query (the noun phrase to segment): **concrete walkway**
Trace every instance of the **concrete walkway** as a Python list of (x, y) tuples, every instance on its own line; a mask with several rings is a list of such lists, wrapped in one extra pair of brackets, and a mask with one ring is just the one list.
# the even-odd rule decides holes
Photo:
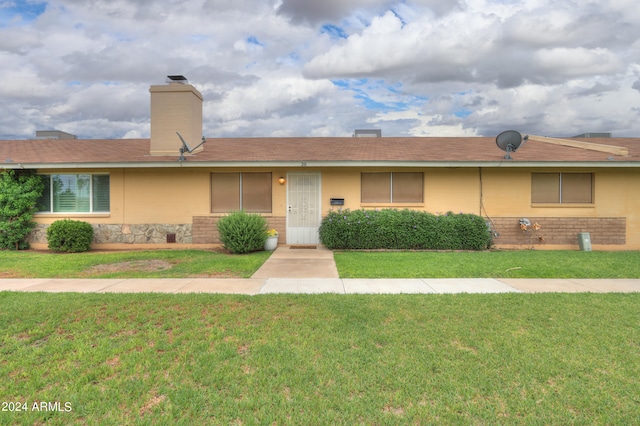
[(282, 246), (277, 248), (265, 263), (254, 274), (251, 278), (260, 278), (264, 279), (273, 278), (339, 278), (332, 251), (327, 249), (323, 246), (309, 246), (309, 248), (293, 248), (286, 246)]
[(429, 294), (484, 293), (591, 292), (640, 292), (640, 279), (494, 279), (490, 278), (404, 279), (339, 279), (332, 251), (322, 248), (310, 248), (298, 249), (287, 247), (279, 247), (258, 271), (249, 279), (180, 278), (150, 279), (0, 279), (0, 291), (53, 292), (137, 293), (144, 292), (179, 293), (218, 293), (254, 295), (276, 293), (303, 293), (308, 294), (327, 293), (350, 294)]

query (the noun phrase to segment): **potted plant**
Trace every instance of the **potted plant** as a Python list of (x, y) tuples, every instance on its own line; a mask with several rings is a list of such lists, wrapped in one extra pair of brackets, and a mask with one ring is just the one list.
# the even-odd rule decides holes
[(273, 229), (271, 229), (267, 231), (267, 239), (265, 242), (264, 249), (270, 251), (272, 251), (276, 249), (278, 244), (278, 234), (277, 230)]

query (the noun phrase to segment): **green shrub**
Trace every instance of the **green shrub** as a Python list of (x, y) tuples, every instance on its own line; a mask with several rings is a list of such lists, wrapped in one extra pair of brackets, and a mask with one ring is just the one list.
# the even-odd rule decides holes
[(242, 211), (238, 211), (229, 214), (218, 221), (217, 227), (219, 232), (220, 240), (224, 248), (232, 253), (241, 254), (265, 249), (264, 245), (267, 238), (268, 226), (266, 219), (258, 214), (253, 214)]
[(16, 173), (13, 169), (0, 173), (0, 249), (28, 249), (28, 244), (24, 239), (34, 227), (36, 223), (32, 221), (34, 212), (37, 211), (36, 204), (42, 193), (44, 185), (40, 176), (34, 175), (32, 171), (24, 171)]
[(330, 249), (394, 249), (439, 250), (486, 250), (491, 244), (491, 233), (482, 217), (471, 214), (454, 214), (450, 212), (444, 215), (436, 215), (424, 212), (408, 210), (385, 209), (383, 210), (342, 210), (330, 212), (323, 220), (319, 230), (321, 242)]
[(75, 221), (67, 219), (53, 222), (47, 229), (48, 248), (57, 252), (66, 252), (71, 253), (89, 251), (93, 236), (93, 227), (88, 223), (80, 221)]

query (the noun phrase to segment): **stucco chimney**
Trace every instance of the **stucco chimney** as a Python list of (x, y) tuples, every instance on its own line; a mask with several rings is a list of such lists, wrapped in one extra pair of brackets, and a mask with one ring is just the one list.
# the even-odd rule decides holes
[(149, 88), (151, 96), (151, 124), (151, 142), (150, 155), (180, 155), (179, 149), (183, 145), (175, 132), (180, 133), (188, 144), (195, 146), (199, 143), (202, 137), (203, 96), (196, 88), (189, 84), (184, 76), (168, 76), (169, 83), (165, 85), (153, 85)]

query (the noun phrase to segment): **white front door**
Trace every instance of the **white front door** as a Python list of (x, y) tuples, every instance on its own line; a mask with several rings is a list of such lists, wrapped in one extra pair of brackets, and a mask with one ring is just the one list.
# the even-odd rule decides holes
[(289, 173), (287, 176), (287, 244), (319, 244), (319, 239), (318, 231), (321, 221), (321, 177), (320, 173)]

